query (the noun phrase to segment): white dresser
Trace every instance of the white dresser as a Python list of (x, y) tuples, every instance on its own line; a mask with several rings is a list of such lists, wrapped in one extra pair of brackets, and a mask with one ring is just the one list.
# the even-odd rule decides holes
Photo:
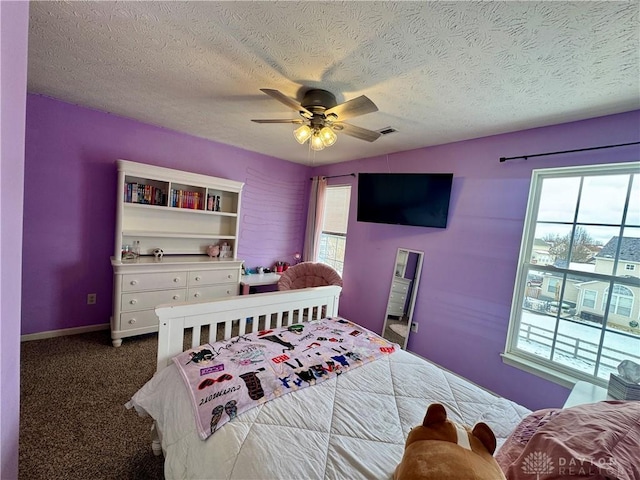
[(410, 290), (411, 280), (402, 277), (394, 276), (391, 287), (387, 311), (387, 315), (401, 317), (404, 313), (409, 290)]
[(174, 256), (165, 258), (159, 263), (152, 257), (142, 257), (135, 263), (125, 263), (112, 257), (112, 264), (114, 271), (114, 286), (113, 315), (111, 319), (111, 336), (114, 347), (120, 346), (123, 338), (131, 336), (154, 332), (158, 330), (158, 320), (155, 314), (155, 307), (159, 305), (178, 303), (188, 301), (206, 301), (222, 297), (238, 295), (242, 262), (235, 259), (211, 259), (205, 256)]
[[(239, 294), (242, 261), (235, 257), (238, 239), (242, 183), (231, 180), (122, 160), (118, 160), (117, 212), (114, 253), (111, 259), (114, 275), (113, 307), (111, 321), (111, 336), (114, 347), (120, 346), (123, 338), (158, 331), (158, 320), (155, 314), (155, 306), (190, 301), (204, 301)], [(218, 245), (224, 256), (211, 258), (207, 255), (208, 245)], [(163, 258), (156, 259), (153, 253), (158, 249), (163, 250)]]

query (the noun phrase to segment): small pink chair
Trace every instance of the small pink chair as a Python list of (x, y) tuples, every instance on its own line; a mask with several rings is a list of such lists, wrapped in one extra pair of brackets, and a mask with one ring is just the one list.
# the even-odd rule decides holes
[(277, 284), (278, 290), (292, 290), (320, 286), (337, 285), (342, 287), (343, 283), (340, 274), (333, 268), (323, 263), (307, 262), (303, 262), (296, 265), (289, 267), (281, 276)]

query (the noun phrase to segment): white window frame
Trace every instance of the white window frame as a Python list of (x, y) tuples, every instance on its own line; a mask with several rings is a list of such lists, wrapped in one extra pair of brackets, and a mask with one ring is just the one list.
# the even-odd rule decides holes
[[(622, 174), (636, 174), (636, 181), (640, 172), (640, 161), (615, 164), (552, 168), (533, 170), (518, 264), (518, 268), (513, 296), (505, 349), (502, 355), (503, 362), (554, 382), (570, 388), (578, 381), (585, 380), (606, 387), (607, 382), (599, 377), (564, 366), (560, 363), (534, 355), (517, 348), (522, 310), (522, 302), (525, 297), (527, 270), (545, 268), (530, 262), (530, 257), (533, 247), (540, 198), (544, 179), (562, 177), (570, 177), (590, 175), (596, 176)], [(571, 270), (569, 263), (565, 268), (555, 267), (548, 268), (551, 273), (563, 275), (571, 274), (580, 275), (584, 272)], [(615, 279), (619, 284), (621, 277), (616, 275), (615, 267), (608, 275), (593, 275), (602, 279)], [(599, 352), (604, 344), (605, 335), (600, 338)], [(605, 311), (604, 326), (610, 311)], [(638, 283), (636, 278), (630, 281)]]
[[(319, 239), (317, 259), (318, 262), (324, 263), (334, 268), (341, 275), (343, 275), (344, 265), (344, 256), (340, 258), (336, 255), (338, 251), (346, 252), (347, 232), (334, 232), (326, 230), (324, 224)], [(348, 190), (349, 200), (348, 204), (346, 205), (347, 211), (343, 213), (347, 216), (347, 223), (346, 228), (348, 228), (348, 220), (351, 201), (351, 185), (332, 185), (327, 187), (326, 196), (331, 189), (344, 189)], [(326, 246), (328, 242), (336, 244), (341, 244), (343, 248), (335, 248), (332, 254), (330, 255)], [(327, 213), (325, 212), (324, 218), (327, 219)], [(327, 208), (327, 203), (325, 200), (325, 208)]]

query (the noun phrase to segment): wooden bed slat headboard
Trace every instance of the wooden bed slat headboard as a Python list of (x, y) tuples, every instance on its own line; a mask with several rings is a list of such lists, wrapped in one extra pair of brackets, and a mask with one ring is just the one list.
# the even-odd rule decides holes
[[(168, 365), (173, 357), (185, 350), (185, 337), (191, 334), (190, 348), (194, 348), (204, 343), (209, 343), (250, 332), (254, 333), (262, 329), (273, 328), (338, 314), (338, 306), (341, 286), (324, 286), (303, 289), (229, 297), (208, 302), (175, 304), (166, 306), (158, 306), (155, 310), (159, 320), (157, 367), (157, 372)], [(205, 341), (201, 338), (204, 332), (209, 332)], [(223, 329), (222, 338), (219, 338), (219, 328)]]

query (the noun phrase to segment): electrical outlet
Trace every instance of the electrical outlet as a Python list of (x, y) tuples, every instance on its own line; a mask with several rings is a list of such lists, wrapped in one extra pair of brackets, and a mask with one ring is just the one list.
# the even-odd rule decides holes
[(417, 333), (418, 331), (418, 323), (416, 322), (412, 322), (411, 326), (411, 330), (413, 333)]
[(97, 294), (95, 293), (91, 293), (87, 295), (87, 304), (90, 305), (96, 304), (97, 298)]

